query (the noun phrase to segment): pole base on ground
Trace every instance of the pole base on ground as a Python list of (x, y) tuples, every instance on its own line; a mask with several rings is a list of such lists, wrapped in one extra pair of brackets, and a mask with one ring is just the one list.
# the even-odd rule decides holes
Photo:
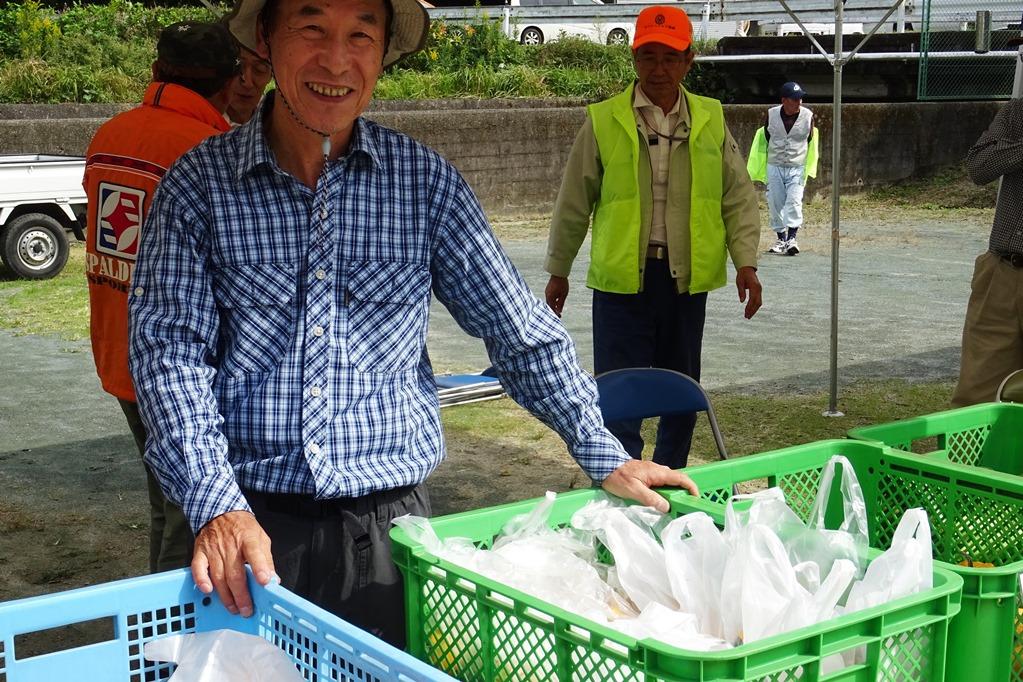
[(836, 409), (837, 410), (826, 410), (822, 412), (822, 416), (829, 417), (845, 417), (844, 413)]

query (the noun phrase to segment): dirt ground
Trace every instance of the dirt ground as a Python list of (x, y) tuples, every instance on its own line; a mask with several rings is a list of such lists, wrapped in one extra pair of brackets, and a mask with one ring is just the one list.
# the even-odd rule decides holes
[[(116, 402), (99, 389), (88, 344), (0, 332), (0, 357), (19, 359), (0, 367), (0, 380), (7, 388), (0, 396), (0, 602), (143, 574), (147, 569), (148, 515), (143, 469)], [(974, 218), (969, 230), (946, 224), (938, 241), (918, 222), (898, 230), (889, 225), (856, 231), (844, 242), (846, 265), (844, 280), (855, 284), (848, 295), (862, 287), (865, 293), (847, 303), (859, 316), (897, 314), (885, 335), (892, 338), (892, 347), (849, 342), (843, 361), (869, 363), (881, 358), (893, 366), (929, 342), (936, 350), (956, 349), (973, 257), (982, 249), (990, 213)], [(828, 231), (806, 229), (805, 254), (796, 260), (764, 262), (765, 290), (791, 292), (773, 323), (769, 308), (759, 315), (756, 336), (743, 336), (738, 316), (728, 312), (730, 322), (709, 313), (703, 371), (720, 387), (731, 387), (756, 375), (763, 380), (799, 375), (826, 367), (823, 338), (826, 306)], [(486, 442), (461, 432), (447, 434), (448, 457), (428, 483), (436, 514), (486, 507), (590, 484), (559, 443), (513, 442), (499, 437)], [(949, 300), (942, 334), (898, 336), (892, 329), (904, 329), (914, 313), (875, 305), (893, 286), (893, 272), (908, 282), (925, 283), (930, 295)], [(535, 291), (542, 291), (543, 236), (541, 231), (528, 244), (509, 244), (511, 255)], [(456, 369), (468, 355), (464, 347), (452, 345), (449, 352), (431, 339), (431, 353), (438, 368)], [(586, 307), (565, 320), (587, 366)], [(802, 334), (808, 341), (798, 366), (766, 349), (783, 347)], [(948, 376), (944, 352), (940, 366), (912, 370)], [(763, 356), (779, 356), (777, 375), (772, 374)], [(898, 273), (896, 265), (878, 265), (880, 257), (913, 269)], [(950, 242), (957, 257), (953, 269), (949, 263)], [(752, 358), (753, 364), (736, 363), (736, 358)], [(943, 291), (948, 281), (956, 286)]]
[[(0, 601), (41, 594), (143, 574), (147, 571), (148, 513), (144, 476), (132, 441), (128, 435), (51, 447), (0, 453), (0, 484), (5, 492), (0, 503)], [(511, 443), (493, 443), (481, 454), (479, 444), (456, 437), (448, 439), (448, 457), (428, 481), (435, 514), (444, 514), (506, 503), (541, 494), (546, 489), (561, 491), (590, 485), (588, 479), (562, 449), (539, 450)]]

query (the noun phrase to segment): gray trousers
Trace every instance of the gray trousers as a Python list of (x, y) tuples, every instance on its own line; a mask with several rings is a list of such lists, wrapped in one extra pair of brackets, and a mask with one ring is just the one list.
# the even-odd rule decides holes
[[(147, 487), (150, 506), (150, 525), (149, 566), (152, 573), (185, 567), (191, 564), (194, 539), (190, 526), (181, 508), (166, 498), (153, 474), (146, 464)], [(140, 417), (137, 403), (119, 399), (119, 403), (134, 437), (140, 457), (145, 454), (146, 429)]]
[(318, 501), (303, 495), (267, 494), (245, 490), (244, 494), (258, 521), (270, 538), (274, 564), (283, 586), (327, 610), (400, 648), (406, 645), (405, 605), (402, 577), (391, 556), (390, 528), (392, 519), (407, 514), (429, 517), (430, 505), (425, 484), (371, 494), (363, 497)]

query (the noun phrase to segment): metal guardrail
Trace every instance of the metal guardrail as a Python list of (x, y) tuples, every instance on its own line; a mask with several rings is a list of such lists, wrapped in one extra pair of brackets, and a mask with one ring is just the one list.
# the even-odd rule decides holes
[[(827, 62), (829, 57), (818, 53), (805, 53), (801, 54), (739, 55), (697, 55), (695, 61), (707, 63), (768, 63), (772, 62), (789, 63), (812, 61)], [(929, 58), (935, 60), (962, 60), (982, 62), (991, 62), (1004, 61), (1011, 63), (1017, 55), (1017, 50), (996, 50), (981, 54), (973, 52), (952, 52), (930, 53)], [(923, 53), (916, 51), (900, 52), (857, 53), (855, 61), (918, 60)]]
[[(485, 16), (493, 20), (503, 20), (506, 11), (511, 21), (519, 24), (560, 21), (580, 24), (633, 21), (642, 9), (653, 4), (626, 3), (603, 5), (577, 5), (534, 7), (510, 6), (492, 6), (461, 8), (432, 8), (428, 10), (429, 16), (451, 22), (470, 22)], [(709, 3), (710, 19), (714, 21), (756, 21), (762, 24), (790, 23), (792, 19), (777, 0), (720, 0)], [(932, 0), (931, 9), (941, 8), (944, 16), (955, 22), (973, 21), (978, 10), (990, 10), (994, 25), (1014, 23), (1020, 20), (1020, 0)], [(845, 22), (860, 22), (872, 25), (883, 17), (892, 3), (875, 0), (847, 0), (843, 14)], [(821, 0), (812, 0), (807, 2), (791, 4), (803, 22), (832, 23), (834, 19), (834, 4)], [(673, 3), (685, 10), (696, 23), (703, 14), (708, 3), (688, 1)], [(922, 6), (915, 0), (907, 0), (904, 7), (905, 21), (919, 23), (922, 19)]]

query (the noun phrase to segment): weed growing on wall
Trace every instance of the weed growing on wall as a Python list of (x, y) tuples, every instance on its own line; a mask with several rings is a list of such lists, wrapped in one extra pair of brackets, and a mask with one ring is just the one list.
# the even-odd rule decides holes
[(0, 56), (31, 59), (44, 57), (60, 42), (61, 32), (55, 12), (44, 7), (34, 0), (27, 0), (23, 3), (0, 7)]

